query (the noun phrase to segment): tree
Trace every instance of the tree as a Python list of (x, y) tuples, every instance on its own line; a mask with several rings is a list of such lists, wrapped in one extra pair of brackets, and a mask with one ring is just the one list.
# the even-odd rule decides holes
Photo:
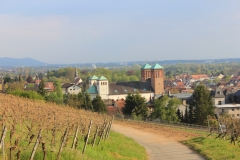
[(63, 97), (61, 85), (59, 81), (55, 81), (54, 84), (55, 92), (52, 92), (48, 95), (47, 100), (51, 102), (54, 102), (58, 104), (62, 104), (63, 102)]
[(202, 83), (195, 88), (193, 95), (193, 101), (189, 105), (196, 109), (194, 109), (195, 117), (195, 123), (198, 124), (205, 124), (207, 119), (207, 117), (208, 115), (213, 116), (214, 114), (214, 108), (211, 96), (210, 97), (210, 92)]
[(45, 83), (43, 79), (39, 84), (38, 89), (38, 93), (44, 97), (46, 96), (46, 90), (44, 89), (45, 85)]
[(182, 123), (183, 119), (183, 116), (179, 108), (178, 108), (176, 113), (178, 117), (179, 121), (180, 119)]
[(26, 80), (28, 83), (33, 83), (34, 82), (32, 77), (30, 76), (28, 76)]
[(93, 108), (95, 112), (99, 112), (103, 113), (107, 112), (107, 109), (103, 101), (99, 95), (97, 95), (96, 98), (95, 97), (92, 101)]
[(195, 114), (192, 104), (190, 104), (188, 112), (188, 123), (193, 124), (195, 121), (195, 115), (194, 112)]
[(122, 111), (123, 111), (124, 114), (131, 115), (134, 113), (137, 116), (143, 117), (147, 116), (147, 108), (146, 101), (144, 97), (141, 97), (141, 96), (138, 92), (135, 94), (128, 93), (128, 94), (125, 101), (125, 106)]
[(79, 92), (77, 96), (78, 96), (78, 100), (81, 101), (80, 105), (78, 107), (82, 109), (89, 110), (93, 110), (92, 105), (91, 99), (89, 94), (86, 92)]
[(189, 123), (189, 118), (188, 113), (189, 115), (188, 110), (188, 108), (187, 105), (185, 111), (184, 115), (183, 120), (185, 123)]
[(4, 84), (12, 82), (12, 80), (9, 76), (5, 76), (7, 77), (4, 77)]
[(166, 95), (165, 95), (161, 97), (161, 98), (154, 101), (154, 112), (152, 114), (153, 118), (160, 118), (161, 120), (174, 121), (178, 121), (179, 119), (179, 118), (177, 114), (177, 106), (178, 106), (181, 104), (181, 100), (177, 98), (171, 98)]

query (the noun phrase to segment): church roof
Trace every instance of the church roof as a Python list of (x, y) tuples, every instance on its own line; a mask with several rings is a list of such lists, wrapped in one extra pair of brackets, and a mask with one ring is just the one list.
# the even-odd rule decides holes
[(150, 68), (152, 69), (163, 69), (163, 67), (157, 63)]
[(109, 83), (109, 95), (118, 95), (130, 93), (137, 93), (135, 92), (144, 93), (152, 93), (154, 92), (151, 86), (151, 82), (152, 81), (148, 80), (145, 82), (136, 81), (132, 82), (115, 82)]
[(97, 80), (98, 78), (98, 77), (94, 75), (94, 76), (91, 77), (90, 80)]
[(87, 91), (89, 94), (97, 94), (97, 90), (95, 86), (93, 85), (92, 87), (91, 85)]
[(107, 78), (102, 75), (98, 80), (107, 80)]
[(140, 68), (142, 69), (150, 69), (152, 67), (150, 65), (146, 63), (145, 65)]
[(211, 94), (214, 98), (225, 98), (225, 96), (221, 88), (219, 87), (218, 86), (215, 90), (211, 91), (210, 95)]

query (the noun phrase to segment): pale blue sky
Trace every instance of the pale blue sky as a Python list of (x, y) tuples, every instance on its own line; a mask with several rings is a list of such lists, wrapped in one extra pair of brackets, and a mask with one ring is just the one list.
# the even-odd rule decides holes
[(111, 0), (107, 1), (101, 0), (88, 0), (84, 1), (76, 0), (69, 1), (55, 0), (0, 0), (0, 57), (25, 58), (27, 57), (48, 63), (56, 64), (63, 63), (86, 63), (109, 62), (120, 62), (154, 60), (199, 59), (236, 58), (240, 58), (240, 0), (170, 0)]

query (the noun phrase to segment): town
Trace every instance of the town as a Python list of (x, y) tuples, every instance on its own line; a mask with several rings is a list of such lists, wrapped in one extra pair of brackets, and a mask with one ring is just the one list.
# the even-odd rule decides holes
[[(132, 113), (134, 108), (132, 108), (130, 112), (124, 112), (123, 109), (125, 106), (125, 100), (129, 93), (135, 94), (137, 93), (144, 98), (147, 110), (143, 117), (149, 117), (154, 111), (154, 99), (161, 99), (164, 95), (170, 98), (176, 98), (181, 100), (181, 104), (176, 105), (176, 114), (178, 111), (178, 120), (182, 119), (189, 109), (192, 100), (195, 87), (201, 84), (205, 86), (207, 90), (209, 90), (214, 108), (214, 114), (218, 116), (224, 115), (228, 115), (234, 118), (240, 118), (240, 76), (238, 70), (227, 70), (231, 64), (224, 63), (218, 64), (193, 64), (192, 66), (198, 68), (204, 66), (203, 72), (196, 70), (196, 73), (187, 73), (179, 69), (185, 67), (187, 72), (191, 72), (186, 68), (192, 65), (189, 64), (166, 65), (166, 71), (160, 64), (156, 63), (152, 65), (146, 63), (142, 65), (136, 64), (126, 67), (115, 67), (111, 69), (91, 67), (82, 69), (75, 67), (60, 68), (52, 70), (44, 67), (35, 69), (30, 67), (22, 68), (10, 68), (12, 69), (3, 68), (0, 70), (1, 75), (0, 80), (1, 85), (0, 88), (1, 92), (10, 93), (18, 89), (28, 91), (34, 91), (38, 92), (40, 82), (44, 80), (44, 89), (49, 96), (49, 100), (57, 102), (54, 98), (50, 98), (56, 90), (57, 86), (62, 92), (66, 103), (78, 106), (80, 105), (71, 101), (71, 95), (86, 94), (93, 100), (96, 96), (100, 96), (103, 101), (106, 108), (105, 110), (108, 114), (118, 116)], [(222, 66), (223, 70), (206, 70), (207, 66), (212, 67), (215, 66), (219, 68)], [(90, 101), (87, 106), (84, 107), (89, 109), (93, 107)], [(59, 82), (58, 87), (54, 82)], [(179, 67), (178, 69), (174, 69), (174, 67)], [(229, 72), (227, 75), (223, 73)], [(171, 67), (173, 68), (171, 72)]]

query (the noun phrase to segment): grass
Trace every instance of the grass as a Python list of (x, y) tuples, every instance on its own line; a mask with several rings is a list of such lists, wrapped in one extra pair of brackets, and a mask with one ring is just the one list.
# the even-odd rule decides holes
[(235, 145), (230, 143), (230, 140), (217, 139), (213, 138), (197, 137), (186, 141), (183, 141), (183, 143), (189, 146), (205, 157), (210, 160), (225, 160), (223, 159), (231, 160), (235, 160), (239, 159), (240, 151), (239, 144), (236, 144), (236, 147)]
[[(139, 160), (147, 160), (147, 154), (144, 148), (137, 143), (132, 139), (124, 136), (118, 133), (111, 131), (108, 139), (104, 141), (105, 140), (101, 141), (101, 142), (99, 146), (95, 145), (93, 148), (91, 144), (87, 145), (86, 150), (84, 154), (82, 154), (82, 151), (84, 143), (83, 141), (80, 141), (80, 145), (78, 146), (76, 150), (72, 150), (69, 145), (63, 149), (62, 154), (61, 152), (60, 160), (77, 160), (81, 159), (88, 160)], [(34, 144), (31, 144), (26, 150), (22, 150), (21, 153), (21, 158), (19, 159), (29, 159), (33, 148)], [(57, 156), (58, 150), (58, 145), (53, 152), (50, 152), (50, 149), (47, 149), (47, 153), (46, 158), (48, 160), (55, 160)], [(40, 144), (34, 157), (34, 160), (42, 160), (43, 158), (43, 154)], [(13, 159), (16, 159), (16, 152), (18, 151), (14, 151), (12, 155), (13, 155)], [(9, 159), (9, 151), (6, 150), (7, 158), (5, 159)], [(3, 159), (2, 154), (1, 152), (0, 155), (0, 159)], [(26, 146), (27, 144), (28, 143), (24, 144), (21, 144)]]

